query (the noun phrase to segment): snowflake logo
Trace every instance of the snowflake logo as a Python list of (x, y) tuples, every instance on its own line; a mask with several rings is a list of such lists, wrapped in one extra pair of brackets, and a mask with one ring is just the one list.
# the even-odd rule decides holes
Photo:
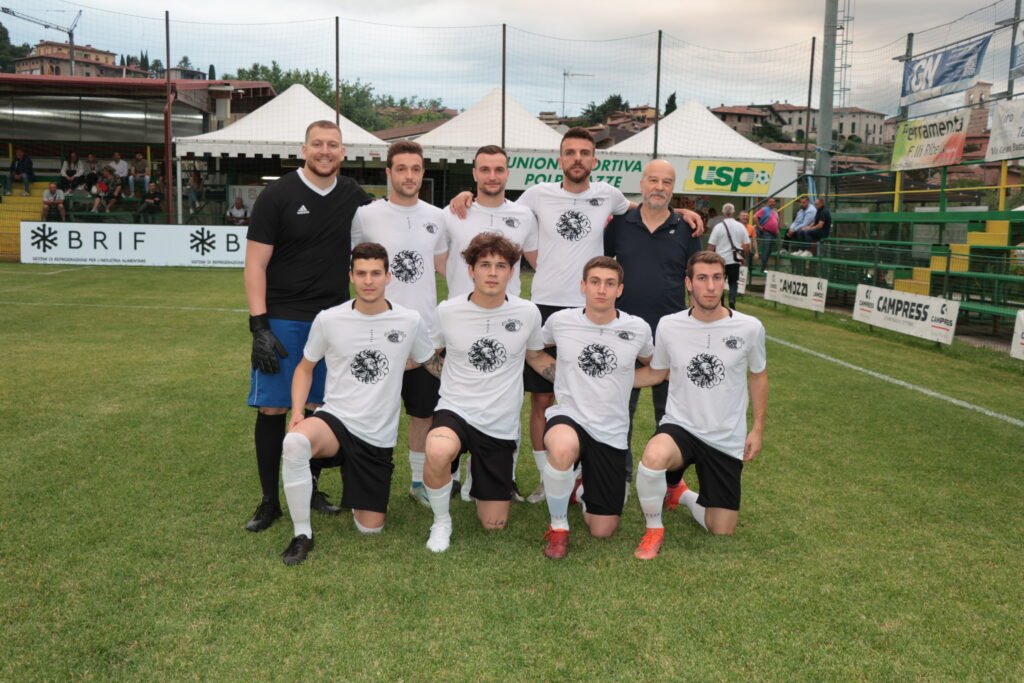
[(468, 354), (468, 358), (472, 366), (479, 371), (487, 373), (494, 372), (504, 364), (507, 358), (506, 348), (497, 340), (485, 337), (478, 340), (472, 344)]
[(556, 223), (556, 230), (560, 236), (569, 241), (575, 242), (580, 240), (587, 236), (591, 231), (591, 224), (588, 216), (584, 213), (574, 210), (566, 210), (558, 219)]
[(386, 338), (389, 342), (396, 343), (400, 343), (405, 340), (407, 335), (404, 331), (393, 329), (386, 332)]
[(57, 231), (44, 223), (31, 231), (31, 246), (45, 253), (51, 249), (56, 248), (58, 243), (57, 236)]
[(402, 282), (409, 284), (418, 281), (422, 276), (424, 272), (424, 261), (422, 256), (417, 252), (410, 250), (404, 250), (399, 252), (392, 258), (391, 269), (397, 279)]
[(190, 234), (190, 249), (204, 256), (216, 248), (216, 237), (214, 233), (204, 228), (200, 228)]
[(438, 230), (438, 226), (431, 222), (426, 222), (423, 227), (430, 234), (436, 234)]
[(703, 353), (695, 356), (687, 366), (687, 376), (698, 388), (709, 389), (715, 387), (725, 378), (725, 368), (721, 360), (715, 356)]
[(506, 331), (513, 332), (517, 332), (523, 327), (523, 323), (519, 320), (510, 318), (502, 323), (502, 325)]
[(515, 217), (509, 216), (511, 217), (504, 217), (502, 220), (506, 227), (514, 229), (519, 227), (521, 223), (519, 219)]
[(589, 377), (600, 378), (606, 376), (617, 368), (617, 358), (613, 350), (606, 346), (594, 343), (585, 347), (578, 356), (578, 365)]
[(364, 384), (375, 384), (385, 377), (389, 371), (389, 363), (387, 357), (378, 350), (368, 349), (358, 353), (353, 360), (350, 369), (353, 376)]

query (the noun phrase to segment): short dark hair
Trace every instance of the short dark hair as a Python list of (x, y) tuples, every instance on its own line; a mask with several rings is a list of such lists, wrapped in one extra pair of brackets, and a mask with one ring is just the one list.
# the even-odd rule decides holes
[(504, 156), (507, 164), (508, 160), (508, 155), (504, 149), (497, 145), (484, 145), (477, 150), (474, 157), (474, 166), (475, 166), (478, 155), (485, 154), (491, 155), (500, 154)]
[(392, 168), (393, 158), (400, 154), (416, 154), (423, 160), (423, 150), (421, 145), (413, 141), (405, 140), (398, 140), (390, 145), (387, 152), (386, 164), (387, 168)]
[(488, 255), (496, 255), (507, 261), (513, 268), (519, 261), (522, 254), (520, 247), (500, 234), (492, 232), (483, 232), (474, 237), (461, 255), (469, 266), (473, 268), (481, 257)]
[(617, 273), (619, 283), (621, 284), (624, 279), (624, 272), (620, 262), (611, 257), (605, 256), (598, 256), (590, 259), (585, 265), (583, 271), (583, 280), (586, 280), (590, 271), (598, 268), (611, 270)]
[(693, 279), (694, 267), (697, 264), (720, 265), (724, 274), (726, 269), (726, 265), (723, 257), (719, 254), (712, 251), (704, 250), (693, 254), (689, 259), (686, 266), (686, 277)]
[(307, 126), (304, 138), (304, 142), (308, 142), (312, 130), (316, 128), (331, 129), (338, 131), (339, 137), (340, 139), (342, 135), (339, 125), (334, 122), (327, 120), (319, 120), (313, 122)]
[(389, 258), (386, 249), (380, 243), (364, 242), (352, 247), (350, 265), (350, 271), (354, 270), (354, 261), (358, 259), (369, 260), (378, 259), (383, 262), (385, 274), (389, 271)]
[(593, 136), (588, 129), (581, 127), (572, 127), (563, 136), (559, 149), (560, 153), (564, 142), (569, 139), (581, 139), (590, 142), (591, 146), (596, 147), (596, 144)]

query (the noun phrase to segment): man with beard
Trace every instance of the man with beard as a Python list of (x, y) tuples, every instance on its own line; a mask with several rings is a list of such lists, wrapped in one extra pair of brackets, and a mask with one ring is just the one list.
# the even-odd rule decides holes
[[(347, 271), (351, 245), (351, 222), (357, 208), (371, 199), (354, 180), (337, 175), (345, 154), (339, 127), (332, 121), (316, 121), (308, 126), (301, 152), (305, 165), (268, 186), (255, 202), (248, 231), (244, 277), (249, 313), (249, 327), (253, 337), (251, 387), (247, 404), (257, 409), (254, 444), (263, 498), (245, 528), (256, 533), (267, 528), (282, 514), (278, 491), (278, 479), (294, 370), (299, 363), (314, 318), (319, 312), (348, 300)], [(308, 399), (309, 409), (322, 403), (326, 372), (323, 362), (314, 369)], [(341, 509), (330, 504), (315, 485), (320, 468), (331, 461), (318, 461), (313, 470), (312, 508), (336, 515)]]
[[(719, 254), (704, 250), (692, 256), (687, 265), (685, 284), (690, 293), (691, 309), (663, 317), (656, 332), (655, 351), (649, 367), (636, 370), (636, 385), (650, 385), (669, 379), (668, 401), (664, 418), (646, 447), (636, 476), (636, 490), (648, 529), (634, 555), (646, 561), (656, 557), (664, 541), (662, 508), (667, 489), (665, 474), (695, 465), (700, 487), (699, 494), (685, 489), (680, 498), (699, 525), (712, 534), (732, 535), (737, 525), (741, 494), (740, 480), (744, 462), (753, 460), (761, 451), (768, 395), (764, 326), (755, 318), (723, 306), (721, 300), (726, 279), (724, 259)], [(748, 393), (753, 415), (751, 430), (747, 430)]]
[[(418, 312), (432, 338), (436, 327), (436, 271), (444, 272), (448, 249), (443, 211), (419, 199), (424, 173), (423, 151), (419, 143), (402, 140), (392, 144), (387, 152), (386, 172), (391, 188), (388, 200), (376, 202), (358, 209), (352, 224), (352, 243), (373, 242), (383, 245), (392, 258), (390, 266), (392, 277), (387, 287), (388, 299)], [(425, 440), (438, 399), (440, 381), (421, 367), (405, 371), (402, 387), (402, 397), (409, 419), (408, 432), (409, 461), (411, 472), (410, 497), (424, 505), (429, 505), (423, 483)]]

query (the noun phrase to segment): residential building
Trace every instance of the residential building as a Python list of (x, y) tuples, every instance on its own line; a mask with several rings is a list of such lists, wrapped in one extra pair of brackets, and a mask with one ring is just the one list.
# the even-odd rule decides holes
[(770, 114), (755, 106), (727, 106), (723, 105), (709, 110), (734, 130), (746, 136), (753, 136), (756, 129), (761, 127), (765, 120), (769, 119)]
[[(15, 74), (65, 76), (72, 76), (71, 59), (71, 45), (66, 42), (40, 41), (26, 57), (14, 59)], [(147, 72), (134, 66), (118, 66), (116, 54), (87, 45), (74, 45), (74, 75), (78, 77), (114, 77), (143, 78), (149, 77)]]
[(853, 106), (851, 107), (836, 107), (833, 112), (833, 131), (838, 133), (840, 139), (847, 139), (855, 135), (863, 142), (869, 144), (883, 144), (884, 126), (886, 114)]

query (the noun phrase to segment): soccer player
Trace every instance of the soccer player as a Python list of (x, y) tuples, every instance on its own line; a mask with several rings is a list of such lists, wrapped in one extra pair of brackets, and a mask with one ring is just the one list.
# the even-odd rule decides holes
[[(726, 279), (725, 262), (720, 254), (703, 250), (689, 259), (685, 281), (692, 305), (691, 309), (663, 317), (657, 329), (654, 354), (649, 367), (637, 369), (637, 385), (655, 384), (669, 377), (668, 403), (663, 420), (646, 447), (636, 476), (636, 489), (648, 529), (634, 555), (643, 561), (656, 557), (664, 541), (662, 507), (667, 489), (665, 473), (694, 465), (700, 484), (699, 494), (686, 489), (680, 497), (697, 523), (712, 534), (732, 535), (738, 521), (743, 463), (754, 459), (761, 452), (768, 394), (764, 328), (758, 319), (723, 306), (721, 300)], [(752, 428), (747, 432), (748, 392), (753, 414)]]
[(576, 479), (572, 466), (581, 461), (584, 519), (593, 537), (608, 537), (616, 530), (625, 500), (627, 481), (627, 463), (631, 465), (631, 453), (627, 439), (629, 428), (629, 402), (634, 380), (634, 363), (647, 364), (653, 352), (651, 328), (643, 319), (617, 310), (616, 301), (623, 291), (623, 269), (616, 260), (603, 255), (587, 261), (579, 287), (585, 298), (585, 307), (560, 310), (552, 314), (542, 328), (544, 343), (559, 347), (554, 386), (557, 403), (547, 410), (547, 427), (544, 440), (547, 456), (543, 477), (551, 522), (546, 537), (545, 556), (551, 559), (563, 559), (568, 552), (569, 538), (568, 507)]
[[(392, 275), (387, 291), (387, 299), (419, 312), (432, 338), (436, 324), (437, 293), (435, 272), (444, 272), (448, 249), (445, 233), (444, 212), (419, 199), (424, 173), (423, 151), (418, 143), (403, 140), (392, 143), (387, 152), (386, 172), (391, 188), (388, 200), (375, 202), (359, 209), (352, 224), (352, 244), (368, 241), (382, 244), (391, 256), (390, 268)], [(425, 440), (438, 399), (440, 381), (421, 367), (406, 371), (403, 379), (402, 396), (409, 419), (408, 430), (409, 461), (411, 472), (410, 496), (425, 506), (429, 505), (423, 485), (423, 471)]]
[(508, 239), (493, 233), (483, 233), (474, 238), (463, 253), (474, 284), (474, 290), (462, 298), (445, 301), (438, 307), (439, 327), (434, 347), (447, 351), (441, 374), (441, 396), (427, 440), (424, 482), (434, 517), (427, 546), (434, 553), (448, 549), (453, 526), (448, 506), (452, 487), (451, 464), (463, 451), (471, 454), (472, 485), (470, 495), (476, 500), (477, 515), (485, 529), (503, 529), (507, 523), (513, 490), (512, 469), (523, 396), (523, 361), (548, 378), (554, 379), (554, 359), (543, 352), (540, 313), (531, 302), (507, 294), (508, 283), (522, 252)]
[[(385, 520), (393, 468), (392, 453), (397, 438), (403, 369), (429, 360), (434, 352), (419, 313), (384, 298), (390, 277), (387, 251), (380, 244), (362, 243), (352, 249), (350, 276), (357, 298), (319, 313), (314, 320), (301, 359), (295, 371), (291, 390), (292, 412), (288, 434), (284, 437), (282, 477), (289, 510), (294, 527), (294, 537), (281, 557), (286, 566), (301, 563), (314, 546), (310, 518), (312, 485), (311, 458), (336, 457), (342, 458), (343, 506), (352, 509), (355, 527), (364, 534), (381, 533)], [(323, 406), (306, 419), (302, 410), (309, 397), (316, 365), (325, 358), (328, 372)]]
[[(317, 121), (309, 125), (301, 151), (305, 166), (269, 185), (255, 202), (247, 235), (244, 281), (250, 317), (248, 325), (253, 336), (251, 386), (247, 404), (257, 409), (255, 429), (256, 458), (263, 497), (245, 528), (256, 533), (269, 527), (282, 513), (279, 500), (278, 483), (282, 444), (285, 434), (292, 376), (301, 356), (313, 320), (320, 311), (348, 300), (346, 270), (349, 262), (351, 221), (358, 207), (372, 200), (354, 180), (337, 175), (345, 154), (339, 127), (332, 121)], [(325, 373), (322, 363), (314, 372), (309, 408), (322, 402)], [(332, 514), (340, 513), (314, 486), (313, 508)], [(320, 465), (314, 465), (314, 481)]]

